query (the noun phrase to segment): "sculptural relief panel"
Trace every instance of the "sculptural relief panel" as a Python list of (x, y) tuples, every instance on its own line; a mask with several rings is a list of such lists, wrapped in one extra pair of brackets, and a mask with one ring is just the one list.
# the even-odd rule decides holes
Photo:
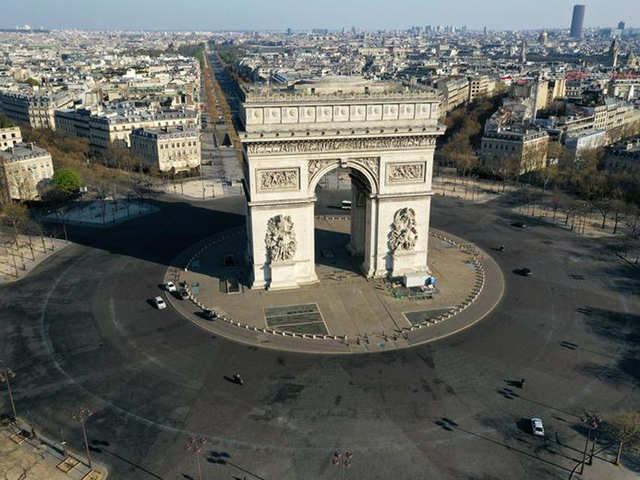
[(416, 111), (415, 118), (418, 119), (423, 119), (432, 118), (431, 105), (432, 104), (426, 103), (422, 104), (416, 104)]
[(388, 150), (435, 147), (435, 137), (414, 135), (410, 136), (394, 137), (329, 139), (270, 142), (247, 143), (247, 153), (252, 154), (310, 153), (322, 153), (336, 151), (375, 150)]
[(298, 168), (282, 168), (280, 169), (266, 169), (256, 170), (256, 184), (258, 192), (269, 192), (292, 191), (296, 191), (300, 189), (300, 172)]
[(343, 105), (339, 105), (341, 106), (334, 106), (333, 109), (333, 120), (336, 121), (349, 121), (349, 106)]
[(267, 225), (267, 229), (265, 237), (265, 243), (267, 255), (267, 261), (270, 263), (281, 263), (287, 261), (292, 260), (295, 254), (297, 246), (293, 222), (290, 216), (286, 215), (278, 215), (269, 219)]
[(300, 122), (305, 123), (315, 122), (316, 118), (316, 108), (312, 106), (306, 106), (300, 108), (299, 116)]
[(396, 120), (398, 117), (398, 105), (394, 104), (389, 104), (384, 106), (383, 111), (383, 119), (386, 120)]
[(390, 163), (386, 165), (386, 180), (387, 184), (398, 184), (425, 183), (426, 166), (426, 162), (405, 162), (401, 163)]
[(318, 106), (317, 108), (316, 117), (318, 122), (328, 122), (332, 121), (333, 108), (330, 106)]
[(367, 110), (366, 114), (367, 118), (368, 121), (372, 121), (381, 120), (382, 118), (382, 105), (367, 105)]
[(264, 109), (264, 124), (273, 124), (280, 123), (281, 119), (281, 109), (279, 108), (269, 107)]
[(350, 120), (353, 121), (364, 121), (366, 118), (366, 109), (365, 105), (354, 105), (350, 106)]
[(263, 122), (263, 109), (261, 108), (255, 108), (253, 109), (248, 109), (247, 112), (247, 123), (250, 124), (262, 124)]
[(298, 123), (298, 107), (282, 107), (281, 112), (282, 123)]
[(415, 211), (411, 208), (401, 208), (394, 215), (394, 219), (388, 237), (388, 245), (390, 250), (394, 253), (411, 251), (414, 250), (418, 237), (416, 225), (416, 216)]
[(412, 119), (414, 118), (415, 110), (415, 105), (413, 104), (402, 104), (401, 106), (400, 104), (399, 118), (402, 119)]

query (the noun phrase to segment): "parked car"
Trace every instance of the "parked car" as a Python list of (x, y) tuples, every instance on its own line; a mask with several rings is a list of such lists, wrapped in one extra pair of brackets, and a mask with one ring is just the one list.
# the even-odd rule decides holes
[(176, 292), (177, 290), (176, 286), (175, 285), (172, 281), (167, 281), (169, 282), (165, 283), (165, 289), (169, 292)]
[(532, 273), (530, 269), (525, 267), (518, 269), (515, 270), (515, 274), (516, 273), (523, 276), (532, 276)]
[(154, 305), (155, 305), (157, 309), (161, 310), (166, 308), (166, 304), (164, 300), (161, 296), (157, 296), (153, 299)]
[(188, 298), (189, 296), (187, 290), (183, 288), (181, 288), (178, 293), (178, 297), (182, 300), (184, 300)]
[(544, 427), (541, 419), (536, 417), (532, 417), (534, 418), (531, 418), (531, 426), (533, 435), (538, 436), (544, 437), (545, 435)]
[(523, 229), (527, 228), (527, 225), (525, 223), (521, 222), (516, 222), (512, 223), (512, 226)]
[(209, 319), (214, 319), (216, 318), (216, 314), (213, 310), (209, 309), (205, 309), (203, 312), (203, 314), (204, 318)]

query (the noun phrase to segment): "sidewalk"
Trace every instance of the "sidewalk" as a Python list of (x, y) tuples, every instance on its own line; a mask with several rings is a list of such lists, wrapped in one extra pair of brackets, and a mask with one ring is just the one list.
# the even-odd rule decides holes
[(32, 237), (31, 243), (26, 235), (19, 235), (19, 241), (20, 245), (17, 249), (13, 246), (7, 247), (0, 251), (0, 284), (13, 282), (25, 277), (36, 267), (45, 260), (61, 251), (71, 243), (60, 239), (50, 238)]
[(36, 438), (31, 438), (31, 426), (19, 419), (15, 424), (0, 427), (0, 477), (9, 480), (105, 480), (108, 476), (108, 469), (103, 465), (93, 462), (93, 470), (88, 467), (86, 458), (66, 449), (36, 432)]

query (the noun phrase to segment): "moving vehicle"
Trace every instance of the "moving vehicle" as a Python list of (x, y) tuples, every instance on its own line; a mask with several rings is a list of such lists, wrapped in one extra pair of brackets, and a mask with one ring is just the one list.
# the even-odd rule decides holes
[(521, 222), (515, 222), (511, 225), (517, 228), (523, 229), (527, 228), (527, 225), (525, 223)]
[(159, 296), (157, 296), (153, 299), (154, 305), (155, 305), (157, 309), (161, 310), (166, 308), (166, 304), (163, 298)]
[(544, 427), (541, 419), (536, 417), (532, 417), (534, 418), (531, 418), (531, 426), (533, 435), (538, 436), (540, 436), (544, 437), (545, 436)]
[(528, 276), (526, 277), (532, 276), (532, 273), (530, 269), (525, 267), (522, 268), (514, 270), (516, 271), (514, 272), (522, 276)]
[(172, 292), (172, 293), (177, 291), (177, 289), (175, 285), (172, 281), (169, 281), (165, 283), (165, 288), (168, 292)]

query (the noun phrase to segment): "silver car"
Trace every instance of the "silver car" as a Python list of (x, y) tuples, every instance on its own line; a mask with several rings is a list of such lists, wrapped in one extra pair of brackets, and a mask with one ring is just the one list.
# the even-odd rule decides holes
[(164, 300), (161, 296), (156, 296), (153, 301), (156, 308), (160, 310), (166, 308), (166, 304)]
[(533, 435), (538, 436), (544, 437), (545, 435), (544, 427), (541, 419), (536, 417), (532, 418), (531, 419), (531, 423), (532, 431)]

